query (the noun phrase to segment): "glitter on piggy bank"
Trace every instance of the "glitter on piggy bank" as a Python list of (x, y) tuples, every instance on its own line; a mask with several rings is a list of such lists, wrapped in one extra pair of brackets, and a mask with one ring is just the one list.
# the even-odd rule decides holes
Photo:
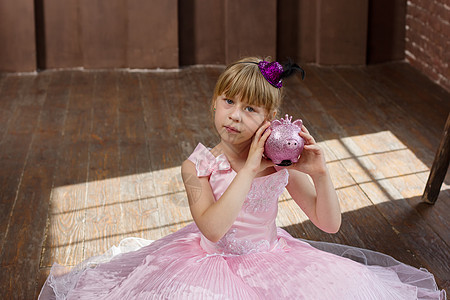
[(302, 124), (302, 120), (298, 119), (291, 123), (292, 117), (286, 114), (285, 119), (281, 118), (281, 120), (274, 120), (271, 124), (271, 133), (267, 140), (266, 139), (264, 154), (267, 158), (271, 159), (274, 163), (280, 166), (288, 166), (297, 162), (300, 155), (303, 149), (305, 142), (303, 138), (298, 135), (301, 130)]

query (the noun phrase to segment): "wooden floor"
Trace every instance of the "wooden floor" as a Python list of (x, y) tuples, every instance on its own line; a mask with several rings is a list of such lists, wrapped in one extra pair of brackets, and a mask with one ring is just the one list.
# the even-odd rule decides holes
[[(209, 103), (215, 81), (223, 67), (197, 66), (180, 70), (159, 72), (99, 71), (47, 71), (34, 75), (0, 75), (0, 259), (1, 267), (0, 288), (4, 299), (31, 299), (36, 298), (53, 262), (71, 266), (90, 256), (101, 253), (128, 236), (157, 239), (185, 226), (191, 219), (180, 175), (180, 164), (191, 153), (198, 142), (211, 146), (218, 142), (209, 117)], [(306, 66), (306, 78), (303, 82), (297, 77), (288, 79), (285, 100), (279, 116), (289, 113), (296, 118), (301, 118), (326, 152), (327, 160), (343, 209), (343, 224), (339, 233), (334, 235), (322, 233), (312, 225), (285, 192), (280, 200), (278, 223), (296, 237), (342, 243), (381, 251), (416, 267), (423, 267), (434, 273), (440, 288), (450, 289), (449, 245), (450, 241), (450, 178), (448, 174), (436, 204), (431, 207), (420, 200), (450, 107), (450, 96), (404, 62), (365, 67), (330, 67)]]

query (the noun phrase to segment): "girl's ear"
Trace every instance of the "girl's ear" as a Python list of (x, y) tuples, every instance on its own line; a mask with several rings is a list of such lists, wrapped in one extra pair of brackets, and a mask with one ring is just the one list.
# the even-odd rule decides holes
[(277, 111), (271, 111), (273, 112), (269, 112), (267, 116), (268, 121), (271, 121), (275, 119), (276, 117)]

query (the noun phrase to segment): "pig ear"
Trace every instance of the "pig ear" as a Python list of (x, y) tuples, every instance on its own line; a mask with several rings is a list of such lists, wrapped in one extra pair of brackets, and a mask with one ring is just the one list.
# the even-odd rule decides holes
[(274, 128), (282, 124), (283, 123), (279, 120), (275, 120), (271, 122), (271, 127)]
[(302, 128), (303, 123), (301, 119), (297, 119), (299, 120), (296, 120), (292, 123), (295, 125), (299, 127), (300, 128)]

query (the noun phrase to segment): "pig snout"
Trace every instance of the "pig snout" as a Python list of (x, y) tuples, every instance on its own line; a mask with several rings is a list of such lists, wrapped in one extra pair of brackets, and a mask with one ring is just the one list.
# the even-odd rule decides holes
[(297, 149), (299, 145), (299, 142), (296, 140), (290, 139), (286, 141), (284, 146), (286, 147), (284, 148), (291, 149)]

